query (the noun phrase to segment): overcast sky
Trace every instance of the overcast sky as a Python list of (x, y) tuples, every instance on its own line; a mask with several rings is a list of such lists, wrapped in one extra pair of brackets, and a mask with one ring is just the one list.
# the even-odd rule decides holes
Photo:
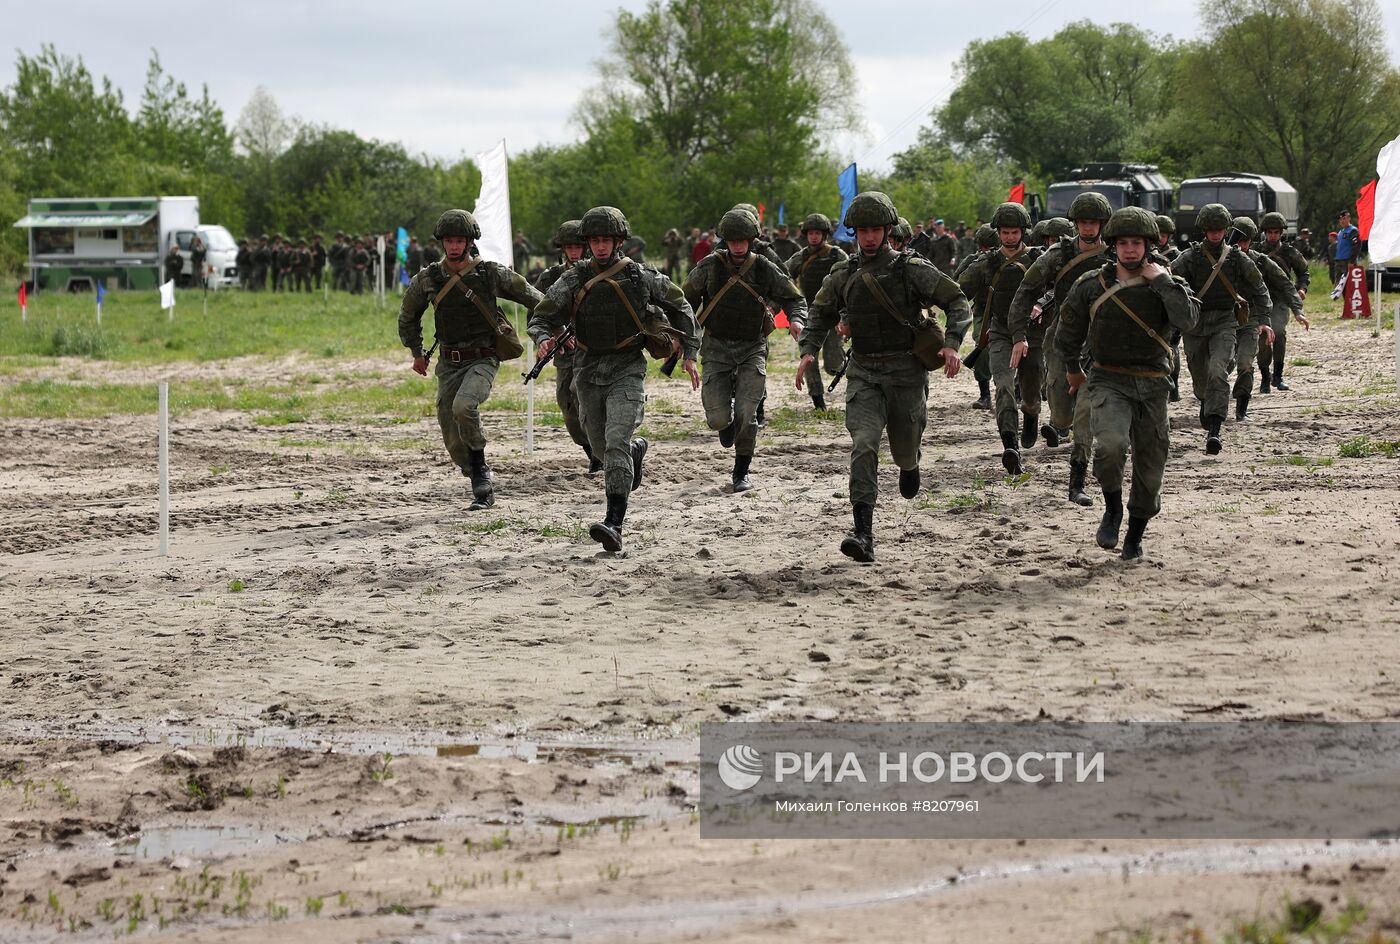
[[(151, 47), (158, 48), (166, 71), (193, 88), (205, 83), (233, 123), (258, 84), (267, 88), (289, 116), (352, 130), (362, 136), (402, 142), (410, 152), (449, 158), (477, 153), (504, 136), (513, 152), (541, 143), (566, 143), (578, 135), (569, 118), (579, 92), (596, 77), (595, 63), (607, 52), (599, 5), (579, 2), (481, 3), (401, 6), (349, 0), (329, 4), (300, 0), (176, 3), (69, 1), (58, 18), (47, 4), (6, 2), (5, 25), (11, 46), (35, 55), (45, 41), (67, 54), (82, 56), (93, 74), (109, 76), (125, 93), (129, 107), (138, 103)], [(872, 170), (888, 168), (890, 156), (912, 143), (920, 126), (953, 88), (952, 65), (968, 41), (1018, 30), (1039, 39), (1079, 18), (1108, 23), (1128, 16), (1143, 29), (1179, 37), (1196, 36), (1195, 4), (1189, 0), (1015, 0), (993, 4), (874, 0), (822, 1), (818, 4), (837, 25), (854, 58), (868, 134), (836, 142), (838, 151)], [(1381, 0), (1392, 57), (1400, 62), (1400, 0)], [(622, 0), (609, 8), (641, 9), (646, 0)], [(0, 73), (6, 86), (13, 81), (13, 60)]]

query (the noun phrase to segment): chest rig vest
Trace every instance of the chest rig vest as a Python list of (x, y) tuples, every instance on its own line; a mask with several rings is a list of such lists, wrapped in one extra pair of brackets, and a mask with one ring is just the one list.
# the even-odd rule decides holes
[(492, 348), (495, 343), (494, 314), (498, 308), (493, 289), (494, 263), (479, 261), (449, 291), (443, 292), (454, 274), (440, 261), (427, 268), (429, 289), (434, 298), (434, 319), (436, 336), (445, 348), (464, 347)]
[(897, 254), (887, 247), (882, 247), (882, 257), (868, 264), (859, 256), (852, 256), (847, 263), (847, 279), (843, 289), (845, 314), (851, 329), (851, 340), (854, 353), (861, 356), (878, 356), (912, 352), (914, 342), (913, 329), (894, 318), (866, 282), (863, 273), (868, 272), (894, 306), (910, 324), (918, 324), (922, 319), (921, 307), (914, 299), (904, 270), (913, 253), (909, 251)]
[(719, 338), (738, 341), (757, 340), (766, 337), (769, 329), (770, 309), (755, 281), (758, 268), (757, 255), (751, 251), (739, 266), (735, 268), (727, 252), (710, 257), (715, 260), (707, 265), (706, 304), (698, 314), (698, 322), (705, 332)]
[(625, 257), (613, 257), (604, 268), (595, 260), (582, 269), (583, 281), (574, 295), (573, 316), (576, 323), (576, 337), (580, 347), (601, 353), (637, 345), (642, 341), (639, 319), (647, 303), (649, 293), (640, 267)]

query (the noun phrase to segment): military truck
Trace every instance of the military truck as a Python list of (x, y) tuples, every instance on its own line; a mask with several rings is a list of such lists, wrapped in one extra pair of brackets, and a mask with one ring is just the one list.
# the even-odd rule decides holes
[(1155, 165), (1119, 162), (1096, 162), (1071, 170), (1065, 178), (1051, 183), (1048, 189), (1047, 214), (1052, 217), (1066, 215), (1075, 197), (1084, 192), (1096, 192), (1102, 194), (1114, 210), (1130, 206), (1140, 207), (1154, 214), (1170, 213), (1173, 203), (1173, 193), (1171, 185)]
[(1258, 223), (1266, 212), (1280, 212), (1286, 220), (1285, 238), (1290, 239), (1298, 234), (1298, 195), (1296, 189), (1282, 178), (1243, 172), (1223, 172), (1216, 174), (1183, 180), (1178, 191), (1175, 211), (1172, 215), (1176, 225), (1176, 239), (1183, 246), (1192, 241), (1199, 241), (1202, 237), (1194, 221), (1201, 207), (1211, 203), (1221, 203), (1228, 208), (1232, 216), (1248, 216)]

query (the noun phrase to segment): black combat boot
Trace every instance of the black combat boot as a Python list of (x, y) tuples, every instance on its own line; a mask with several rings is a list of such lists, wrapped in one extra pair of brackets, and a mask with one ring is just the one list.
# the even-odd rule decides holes
[(1002, 431), (1001, 436), (1003, 447), (1002, 463), (1007, 473), (1011, 475), (1019, 475), (1023, 472), (1020, 453), (1017, 447), (1015, 433)]
[(902, 496), (907, 499), (913, 499), (918, 495), (921, 484), (920, 469), (916, 468), (909, 470), (901, 470), (899, 476), (899, 489)]
[(1222, 451), (1223, 445), (1220, 434), (1221, 422), (1219, 419), (1210, 419), (1207, 424), (1206, 449), (1207, 455), (1217, 455)]
[(1276, 362), (1273, 369), (1272, 386), (1279, 391), (1287, 391), (1291, 388), (1283, 381), (1283, 363)]
[(1022, 429), (1020, 437), (1020, 444), (1023, 449), (1029, 448), (1035, 445), (1037, 438), (1037, 421), (1035, 416), (1028, 414), (1023, 414), (1023, 418)]
[(591, 538), (602, 545), (610, 553), (616, 553), (622, 550), (622, 527), (628, 504), (628, 496), (608, 494), (606, 498), (607, 508), (604, 521), (590, 526), (589, 533)]
[(819, 391), (810, 393), (813, 404), (815, 410), (824, 411), (827, 409), (823, 393)]
[(853, 515), (854, 523), (853, 532), (841, 541), (840, 549), (843, 554), (859, 562), (867, 563), (874, 561), (873, 518), (873, 505), (858, 503), (853, 505)]
[(1271, 375), (1268, 369), (1261, 368), (1260, 373), (1260, 383), (1259, 394), (1271, 394)]
[(1040, 432), (1045, 441), (1047, 448), (1052, 448), (1057, 447), (1066, 437), (1066, 431), (1061, 431), (1051, 423), (1046, 423), (1041, 426)]
[(631, 449), (634, 472), (632, 483), (632, 490), (635, 490), (641, 486), (643, 477), (643, 462), (649, 447), (649, 442), (645, 438), (639, 437), (632, 440)]
[(484, 450), (468, 450), (469, 464), (468, 474), (471, 480), (474, 500), (468, 510), (480, 510), (494, 506), (494, 492), (491, 471), (486, 461)]
[(1235, 412), (1236, 420), (1241, 422), (1246, 420), (1248, 415), (1248, 409), (1251, 397), (1251, 394), (1247, 393), (1236, 397), (1236, 410)]
[(752, 461), (752, 456), (736, 455), (732, 476), (732, 492), (739, 493), (750, 490), (754, 487), (747, 475)]
[(1123, 516), (1122, 494), (1121, 490), (1111, 492), (1104, 490), (1105, 511), (1096, 534), (1096, 542), (1101, 548), (1110, 549), (1117, 547), (1119, 540), (1119, 533)]
[(736, 436), (736, 422), (731, 422), (728, 426), (718, 431), (718, 436), (720, 444), (725, 448), (731, 448), (735, 442)]
[(593, 453), (590, 446), (585, 445), (583, 448), (588, 459), (588, 474), (595, 474), (603, 469), (603, 462)]
[(1087, 463), (1070, 461), (1069, 490), (1068, 496), (1070, 501), (1078, 505), (1087, 507), (1092, 505), (1092, 499), (1084, 491), (1086, 483), (1087, 469)]
[(1143, 554), (1141, 543), (1143, 535), (1148, 523), (1148, 519), (1130, 515), (1127, 532), (1124, 541), (1121, 556), (1123, 560), (1133, 560), (1141, 558)]
[(978, 378), (977, 381), (979, 389), (979, 398), (971, 405), (975, 409), (979, 409), (988, 410), (992, 409), (992, 404), (990, 386), (990, 382), (985, 379)]

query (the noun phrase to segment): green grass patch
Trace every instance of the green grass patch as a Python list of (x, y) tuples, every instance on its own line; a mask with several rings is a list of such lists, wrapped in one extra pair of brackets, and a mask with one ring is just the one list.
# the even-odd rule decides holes
[(1289, 365), (1297, 367), (1309, 367), (1316, 366), (1316, 361), (1307, 357), (1294, 357), (1289, 359)]
[(1362, 435), (1344, 441), (1338, 445), (1338, 455), (1344, 458), (1366, 458), (1378, 455), (1388, 458), (1395, 458), (1400, 452), (1400, 441), (1382, 440), (1372, 440), (1369, 436)]
[(776, 432), (817, 432), (843, 428), (844, 416), (842, 412), (834, 410), (797, 409), (788, 407), (783, 407), (766, 413), (767, 424), (769, 429)]
[(1285, 457), (1270, 459), (1268, 464), (1277, 465), (1284, 465), (1307, 468), (1331, 467), (1335, 461), (1332, 457), (1310, 457), (1299, 454), (1291, 454)]

